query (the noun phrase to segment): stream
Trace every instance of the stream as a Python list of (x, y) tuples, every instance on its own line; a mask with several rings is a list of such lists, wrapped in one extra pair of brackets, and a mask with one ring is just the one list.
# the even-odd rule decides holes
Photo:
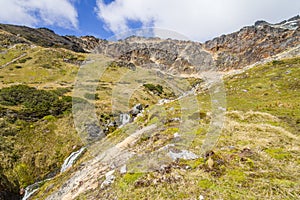
[(83, 147), (77, 151), (71, 153), (69, 157), (66, 158), (61, 168), (60, 172), (62, 173), (72, 166), (73, 164), (76, 160), (83, 152), (85, 149), (85, 147)]
[[(86, 148), (87, 147), (83, 147), (77, 151), (73, 152), (65, 159), (63, 164), (61, 167), (60, 173), (62, 173), (64, 172), (72, 166), (77, 159), (83, 152)], [(22, 199), (23, 200), (27, 200), (38, 190), (41, 185), (47, 181), (48, 181), (54, 178), (55, 177), (51, 177), (51, 178), (46, 179), (35, 183), (26, 187), (25, 189), (25, 193)]]

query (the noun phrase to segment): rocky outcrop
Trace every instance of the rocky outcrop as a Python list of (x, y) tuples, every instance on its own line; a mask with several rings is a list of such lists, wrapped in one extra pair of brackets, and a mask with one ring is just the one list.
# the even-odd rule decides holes
[(92, 36), (74, 37), (76, 36), (59, 36), (49, 29), (43, 28), (36, 29), (20, 26), (0, 24), (0, 29), (11, 34), (12, 41), (19, 42), (27, 42), (46, 47), (57, 47), (69, 49), (78, 52), (92, 52), (106, 55), (115, 59), (124, 66), (140, 66), (148, 68), (155, 68), (172, 73), (187, 74), (196, 73), (200, 71), (215, 69), (223, 71), (240, 68), (257, 62), (285, 51), (300, 44), (300, 17), (297, 16), (276, 24), (272, 24), (262, 20), (258, 21), (252, 26), (245, 27), (238, 31), (227, 35), (223, 35), (206, 42), (203, 44), (191, 41), (182, 41), (170, 39), (151, 38), (147, 38), (132, 36), (126, 39), (117, 41), (109, 41), (96, 38)]
[(300, 44), (300, 20), (299, 15), (286, 21), (276, 24), (271, 24), (264, 21), (257, 21), (254, 26), (251, 26), (243, 28), (239, 31), (228, 35), (223, 35), (212, 40), (208, 41), (204, 44), (204, 48), (213, 54), (216, 60), (216, 64), (220, 70), (226, 70), (240, 68), (252, 64), (261, 60), (275, 55)]
[(196, 73), (200, 71), (214, 69), (224, 71), (232, 69), (238, 69), (257, 62), (283, 52), (300, 44), (300, 17), (297, 16), (274, 25), (264, 21), (257, 21), (254, 26), (245, 27), (234, 33), (218, 37), (202, 44), (190, 41), (182, 41), (169, 39), (165, 40), (157, 38), (145, 38), (133, 36), (126, 39), (115, 42), (109, 42), (107, 41), (100, 43), (96, 50), (97, 53), (104, 54), (110, 57), (139, 66), (155, 68), (174, 73)]
[(214, 65), (214, 62), (211, 55), (205, 51), (200, 43), (189, 41), (182, 41), (169, 39), (165, 40), (157, 38), (149, 38), (133, 37), (129, 37), (129, 38), (115, 42), (109, 42), (103, 43), (97, 47), (96, 52), (100, 54), (104, 54), (110, 57), (114, 58), (123, 62), (133, 63), (134, 65), (141, 66), (147, 68), (156, 68), (161, 70), (170, 72), (175, 73), (194, 73), (204, 69), (209, 68)]
[(93, 52), (93, 51), (95, 48), (103, 43), (106, 43), (106, 40), (102, 40), (94, 37), (95, 36), (84, 36), (80, 37), (72, 36), (63, 36), (75, 44), (81, 47), (85, 52), (89, 53)]

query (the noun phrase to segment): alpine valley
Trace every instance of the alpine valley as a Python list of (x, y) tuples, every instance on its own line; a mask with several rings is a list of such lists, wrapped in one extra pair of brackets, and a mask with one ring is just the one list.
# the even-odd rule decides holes
[(260, 21), (236, 32), (218, 37), (203, 43), (192, 41), (133, 36), (117, 41), (99, 39), (92, 36), (61, 36), (46, 28), (31, 28), (23, 26), (0, 24), (0, 200), (29, 199), (46, 199), (50, 200), (73, 199), (257, 199), (300, 199), (300, 16), (295, 17), (276, 24)]

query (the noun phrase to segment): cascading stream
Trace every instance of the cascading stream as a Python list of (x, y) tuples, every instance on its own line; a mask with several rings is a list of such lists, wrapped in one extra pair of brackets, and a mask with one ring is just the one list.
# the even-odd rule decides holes
[[(60, 173), (62, 173), (64, 172), (71, 167), (78, 158), (84, 151), (86, 148), (87, 147), (83, 147), (77, 151), (71, 153), (65, 160), (62, 166), (61, 167)], [(50, 180), (54, 178), (55, 177), (51, 177), (51, 178), (46, 179), (35, 183), (26, 187), (25, 189), (25, 193), (22, 199), (22, 200), (26, 200), (30, 198), (39, 188), (43, 183)]]

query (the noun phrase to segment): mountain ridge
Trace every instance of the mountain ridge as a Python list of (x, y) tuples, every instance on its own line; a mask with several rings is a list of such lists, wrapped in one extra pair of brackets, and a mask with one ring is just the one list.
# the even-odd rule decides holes
[[(133, 36), (114, 42), (101, 39), (91, 36), (83, 36), (79, 37), (71, 36), (59, 36), (52, 31), (46, 28), (39, 28), (35, 29), (23, 26), (19, 26), (0, 24), (0, 29), (8, 32), (12, 34), (20, 40), (26, 42), (25, 40), (44, 47), (54, 47), (65, 48), (77, 52), (90, 53), (88, 52), (100, 53), (110, 57), (135, 64), (162, 64), (169, 67), (171, 71), (181, 73), (185, 70), (192, 71), (197, 71), (197, 69), (190, 69), (192, 65), (198, 64), (216, 68), (222, 71), (241, 68), (246, 65), (249, 65), (282, 52), (299, 44), (300, 40), (300, 17), (299, 15), (279, 23), (273, 24), (263, 21), (257, 21), (254, 25), (245, 27), (235, 32), (217, 37), (202, 43), (191, 41), (187, 41), (172, 39), (148, 38)], [(205, 55), (196, 58), (192, 58), (192, 61), (180, 55), (190, 54), (193, 52)], [(202, 63), (196, 63), (201, 59), (206, 59), (210, 56), (213, 60)], [(143, 63), (139, 63), (138, 56), (144, 59)], [(287, 24), (293, 24), (291, 29)], [(166, 51), (161, 55), (159, 51)], [(206, 55), (207, 52), (211, 55)], [(184, 69), (177, 69), (180, 67)]]

